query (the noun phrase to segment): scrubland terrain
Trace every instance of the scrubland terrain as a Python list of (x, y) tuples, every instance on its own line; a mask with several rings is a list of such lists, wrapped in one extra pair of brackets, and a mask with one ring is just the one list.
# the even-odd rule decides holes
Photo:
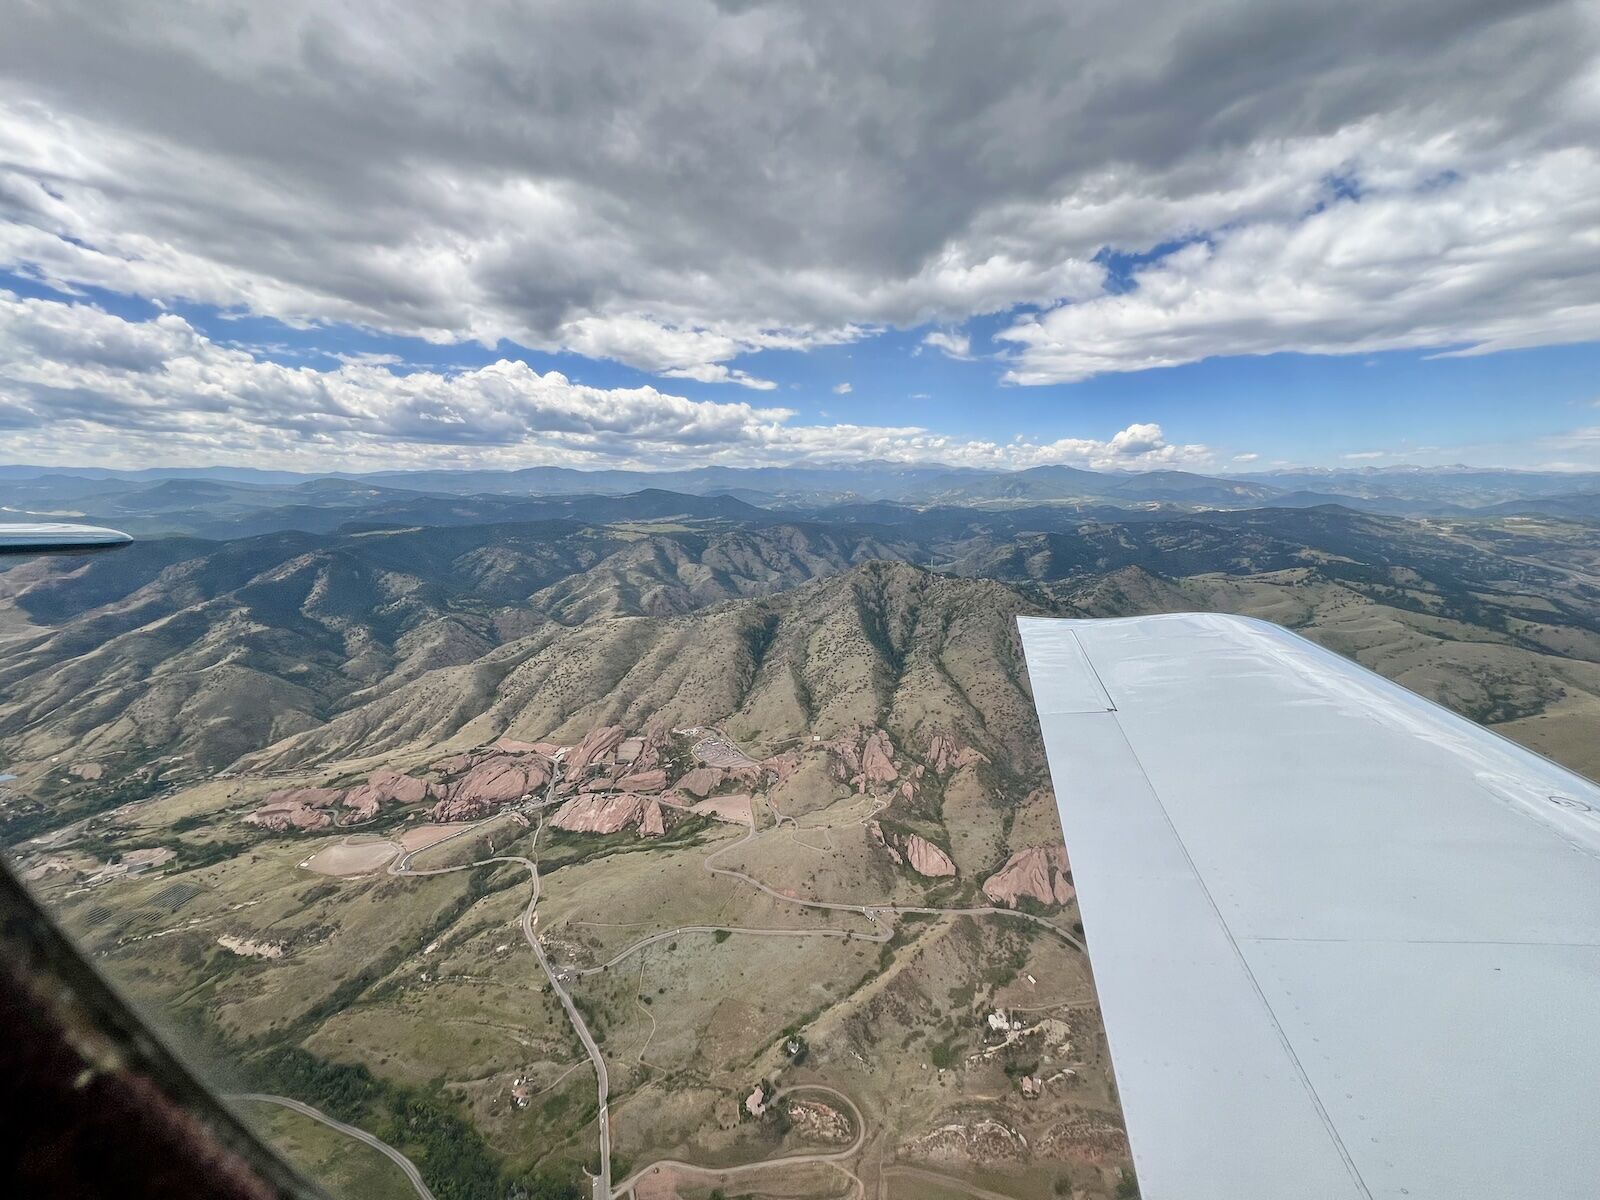
[[(653, 499), (655, 518), (567, 520), (151, 540), (101, 559), (25, 561), (0, 573), (0, 749), (7, 774), (0, 826), (15, 863), (85, 947), (232, 1091), (288, 1096), (372, 1134), (413, 1161), (435, 1196), (845, 1196), (1125, 1196), (1131, 1164), (1015, 626), (1018, 614), (1105, 616), (1199, 608), (1276, 620), (1584, 772), (1600, 774), (1600, 541), (1592, 525), (1544, 517), (1398, 519), (1328, 507), (1175, 514), (1157, 520), (878, 506), (860, 519), (826, 522), (693, 514)], [(407, 1195), (409, 1183), (383, 1156), (289, 1110), (242, 1101), (272, 1139), (342, 1196)]]

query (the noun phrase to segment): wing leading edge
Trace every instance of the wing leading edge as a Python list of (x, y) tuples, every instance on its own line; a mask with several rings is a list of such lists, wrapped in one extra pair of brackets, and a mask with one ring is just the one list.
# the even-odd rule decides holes
[(1145, 1200), (1340, 1200), (1348, 1198), (1594, 1197), (1600, 1174), (1600, 924), (1600, 787), (1273, 624), (1209, 613), (1114, 620), (1019, 620), (1135, 1160)]
[(55, 523), (0, 523), (0, 554), (80, 553), (101, 551), (129, 544), (133, 540), (128, 534), (108, 528), (79, 524)]

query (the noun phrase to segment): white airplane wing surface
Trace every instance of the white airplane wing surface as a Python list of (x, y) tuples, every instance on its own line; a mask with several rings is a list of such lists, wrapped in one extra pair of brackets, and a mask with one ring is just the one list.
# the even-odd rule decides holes
[(1355, 1198), (1576, 1200), (1600, 1195), (1600, 789), (1578, 776), (1275, 625), (1231, 616), (1184, 614), (1112, 620), (1021, 619), (1019, 623), (1144, 1200), (1341, 1200)]

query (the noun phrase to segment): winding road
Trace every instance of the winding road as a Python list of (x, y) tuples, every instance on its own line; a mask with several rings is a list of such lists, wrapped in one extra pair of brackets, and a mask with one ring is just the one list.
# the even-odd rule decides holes
[(409, 1158), (364, 1130), (341, 1122), (302, 1102), (288, 1097), (257, 1093), (234, 1094), (230, 1099), (270, 1104), (288, 1109), (321, 1123), (378, 1151), (393, 1161), (405, 1175), (422, 1200), (435, 1200), (434, 1196)]
[[(609, 1077), (603, 1057), (581, 1014), (550, 963), (534, 929), (536, 909), (541, 893), (541, 881), (536, 861), (519, 856), (496, 856), (460, 865), (429, 869), (416, 869), (411, 866), (412, 853), (405, 854), (389, 865), (391, 875), (426, 876), (455, 872), (493, 863), (518, 864), (529, 871), (532, 893), (519, 921), (524, 938), (533, 952), (553, 991), (562, 1004), (594, 1068), (597, 1082), (599, 1138), (599, 1172), (593, 1179), (593, 1193), (597, 1200), (610, 1200), (612, 1193), (610, 1179), (611, 1138), (609, 1120)], [(560, 758), (558, 754), (545, 798), (537, 807), (547, 806), (560, 776)], [(544, 823), (542, 811), (531, 842), (535, 852)]]
[(837, 1166), (861, 1188), (861, 1181), (853, 1173), (840, 1165), (858, 1152), (865, 1141), (865, 1123), (858, 1107), (846, 1094), (828, 1086), (819, 1084), (802, 1084), (775, 1090), (767, 1102), (773, 1105), (787, 1096), (797, 1093), (822, 1093), (841, 1101), (851, 1112), (855, 1135), (849, 1145), (836, 1151), (805, 1151), (724, 1167), (712, 1167), (671, 1159), (657, 1160), (641, 1168), (618, 1184), (611, 1196), (617, 1200), (628, 1195), (641, 1179), (664, 1168), (715, 1177), (719, 1179), (779, 1166), (795, 1166), (809, 1164), (825, 1164)]
[[(723, 1178), (775, 1167), (816, 1163), (829, 1164), (844, 1172), (865, 1195), (861, 1180), (841, 1164), (859, 1150), (865, 1139), (865, 1122), (855, 1103), (841, 1092), (817, 1083), (776, 1090), (772, 1102), (799, 1091), (829, 1094), (850, 1107), (857, 1135), (850, 1146), (837, 1151), (799, 1153), (721, 1168), (708, 1167), (671, 1159), (658, 1160), (640, 1168), (614, 1188), (611, 1183), (611, 1137), (609, 1107), (609, 1077), (604, 1059), (580, 1011), (544, 952), (534, 928), (542, 885), (536, 860), (518, 856), (495, 856), (463, 864), (429, 869), (412, 868), (411, 861), (419, 851), (406, 852), (400, 847), (387, 869), (391, 875), (432, 876), (499, 863), (520, 865), (530, 873), (531, 895), (519, 921), (521, 931), (586, 1051), (596, 1074), (599, 1134), (599, 1173), (592, 1179), (594, 1200), (621, 1200), (645, 1174), (665, 1168)], [(1048, 920), (1012, 909), (992, 906), (949, 908), (802, 899), (785, 893), (740, 870), (713, 865), (716, 858), (746, 846), (760, 835), (753, 806), (745, 836), (706, 855), (701, 865), (707, 872), (739, 881), (783, 903), (815, 909), (858, 914), (877, 927), (873, 934), (855, 931), (754, 928), (712, 925), (683, 926), (641, 938), (603, 964), (574, 971), (584, 977), (613, 968), (639, 950), (681, 934), (726, 932), (754, 936), (783, 937), (823, 936), (886, 943), (894, 934), (880, 919), (881, 914), (1004, 916), (1028, 921), (1049, 931), (1083, 952), (1082, 941)], [(400, 1163), (424, 1200), (433, 1200), (414, 1167), (405, 1157), (365, 1132), (333, 1121), (307, 1106), (283, 1097), (249, 1096), (253, 1099), (292, 1107), (364, 1141)], [(543, 800), (525, 806), (540, 813), (532, 842), (535, 853), (544, 823), (542, 810), (549, 805), (561, 775), (559, 755)], [(473, 831), (469, 828), (425, 848), (431, 850)], [(780, 815), (777, 829), (787, 820), (798, 830), (798, 823)]]

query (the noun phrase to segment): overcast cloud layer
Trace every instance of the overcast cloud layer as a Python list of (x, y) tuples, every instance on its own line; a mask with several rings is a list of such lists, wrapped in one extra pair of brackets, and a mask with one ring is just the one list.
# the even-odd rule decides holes
[[(727, 384), (758, 401), (775, 383), (730, 363), (741, 354), (869, 339), (886, 327), (929, 327), (928, 352), (979, 355), (965, 324), (977, 314), (1003, 314), (995, 373), (1025, 386), (1280, 349), (1332, 355), (1419, 346), (1457, 354), (1596, 338), (1600, 314), (1600, 5), (1555, 2), (1210, 0), (1044, 4), (479, 3), (462, 12), (422, 5), (0, 2), (0, 265), (65, 290), (90, 285), (157, 300), (198, 302), (293, 322), (341, 322), (443, 342), (511, 343), (624, 362), (663, 378)], [(293, 439), (344, 434), (446, 445), (467, 441), (462, 415), (491, 418), (483, 443), (517, 445), (516, 415), (596, 405), (622, 423), (557, 430), (551, 453), (615, 453), (610, 437), (659, 437), (708, 455), (801, 452), (802, 431), (779, 409), (688, 402), (648, 388), (601, 394), (511, 366), (401, 380), (378, 366), (308, 374), (242, 358), (166, 321), (107, 333), (107, 315), (83, 304), (42, 316), (62, 357), (101, 337), (168, 346), (155, 394), (122, 380), (102, 395), (84, 381), (106, 365), (67, 358), (6, 368), (6, 419), (15, 428), (56, 403), (75, 421), (245, 420)], [(221, 400), (222, 357), (261, 394)], [(34, 337), (32, 324), (7, 336), (8, 353)]]

